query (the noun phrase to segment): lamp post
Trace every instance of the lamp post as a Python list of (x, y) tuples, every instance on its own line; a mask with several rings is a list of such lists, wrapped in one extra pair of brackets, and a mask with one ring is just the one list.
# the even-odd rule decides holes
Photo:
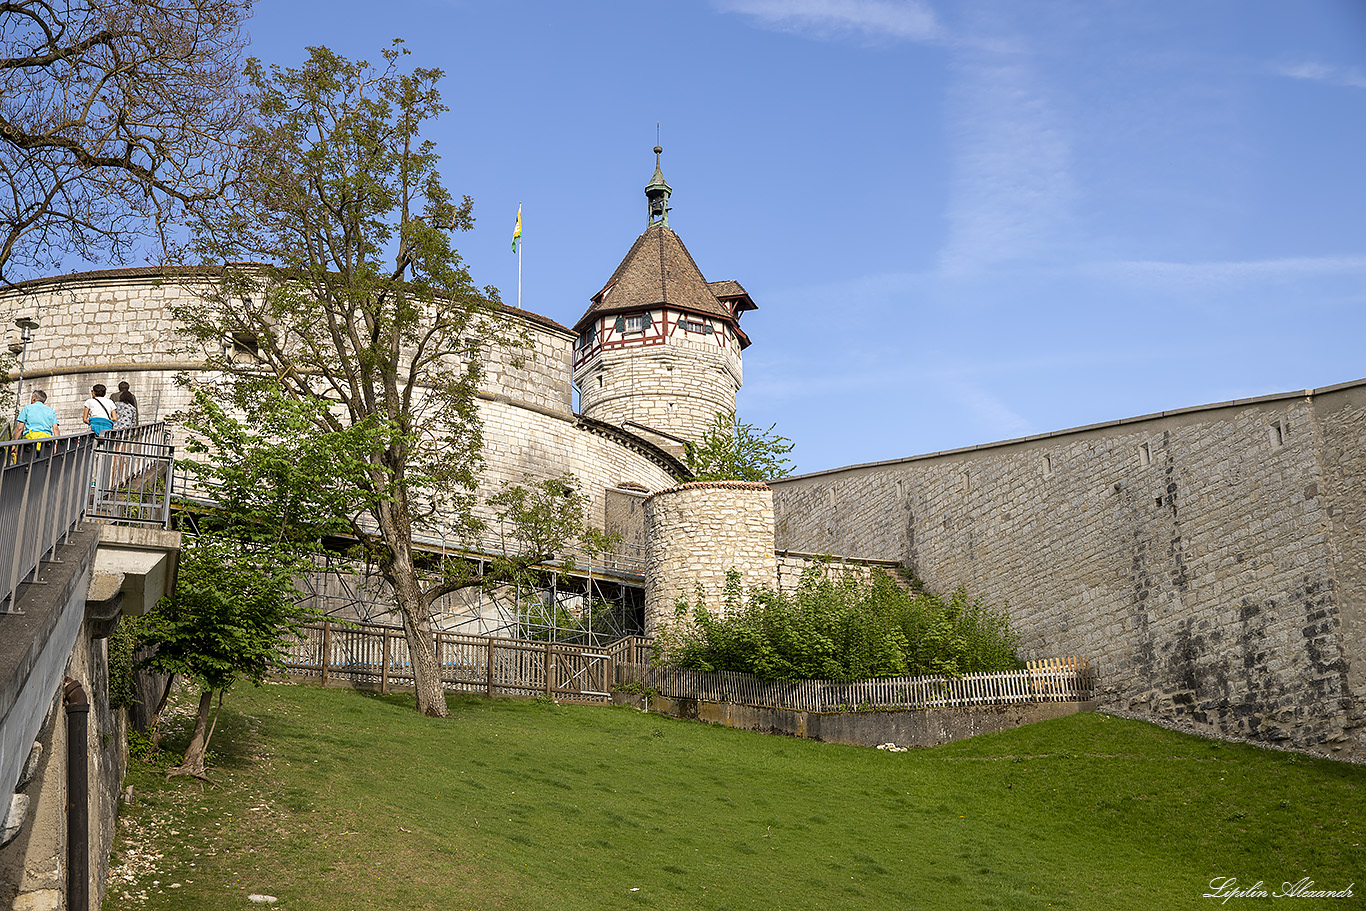
[[(39, 327), (39, 323), (35, 319), (25, 316), (15, 320), (13, 324), (21, 330), (21, 339), (18, 353), (20, 357), (19, 364), (19, 373), (16, 394), (15, 421), (22, 407), (22, 391), (24, 368), (28, 344), (33, 340), (33, 331)], [(12, 351), (15, 346), (11, 346)]]

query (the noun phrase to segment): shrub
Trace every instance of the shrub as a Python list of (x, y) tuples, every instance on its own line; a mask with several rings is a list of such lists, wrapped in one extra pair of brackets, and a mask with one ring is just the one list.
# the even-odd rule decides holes
[(728, 573), (721, 611), (712, 612), (699, 589), (693, 605), (681, 598), (676, 606), (676, 622), (656, 644), (662, 663), (700, 671), (734, 671), (752, 673), (764, 679), (822, 679), (849, 680), (908, 675), (950, 675), (1008, 670), (1021, 666), (1014, 653), (1018, 640), (1005, 615), (959, 589), (946, 601), (927, 591), (908, 592), (883, 570), (875, 569), (862, 581), (851, 571), (832, 577), (821, 564), (805, 570), (797, 590), (789, 594), (761, 588), (743, 592), (738, 571)]

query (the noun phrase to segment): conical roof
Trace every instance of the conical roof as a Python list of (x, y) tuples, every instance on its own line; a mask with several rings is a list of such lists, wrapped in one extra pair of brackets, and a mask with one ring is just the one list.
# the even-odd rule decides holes
[[(723, 320), (738, 330), (738, 323), (730, 308), (720, 300), (700, 271), (678, 235), (662, 223), (655, 223), (639, 236), (606, 285), (593, 297), (589, 308), (574, 327), (578, 333), (598, 317), (611, 314), (640, 311), (662, 306)], [(745, 309), (754, 308), (751, 301)]]

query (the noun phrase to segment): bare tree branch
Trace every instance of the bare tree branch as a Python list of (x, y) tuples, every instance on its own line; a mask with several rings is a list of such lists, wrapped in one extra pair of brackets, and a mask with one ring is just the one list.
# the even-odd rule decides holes
[(221, 195), (230, 180), (237, 151), (234, 144), (250, 112), (243, 94), (244, 23), (252, 0), (11, 0), (0, 4), (0, 170), (12, 192), (0, 196), (0, 284), (56, 269), (66, 253), (123, 260), (141, 239), (150, 238), (164, 249), (173, 244), (186, 207)]

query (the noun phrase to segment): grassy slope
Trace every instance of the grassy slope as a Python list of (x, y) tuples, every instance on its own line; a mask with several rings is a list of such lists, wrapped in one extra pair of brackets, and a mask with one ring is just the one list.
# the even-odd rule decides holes
[(278, 685), (232, 692), (215, 739), (217, 787), (164, 778), (142, 765), (129, 777), (139, 797), (124, 821), (114, 863), (144, 858), (142, 875), (111, 889), (105, 908), (242, 909), (249, 891), (276, 895), (281, 909), (878, 908), (1209, 908), (1220, 904), (1200, 897), (1215, 876), (1236, 876), (1243, 885), (1312, 878), (1324, 889), (1359, 881), (1353, 901), (1297, 901), (1296, 906), (1353, 907), (1366, 892), (1366, 768), (1199, 739), (1100, 715), (1080, 715), (932, 749), (898, 754), (726, 730), (618, 709), (566, 706), (530, 701), (452, 699), (454, 718), (439, 721), (414, 715), (408, 698)]

